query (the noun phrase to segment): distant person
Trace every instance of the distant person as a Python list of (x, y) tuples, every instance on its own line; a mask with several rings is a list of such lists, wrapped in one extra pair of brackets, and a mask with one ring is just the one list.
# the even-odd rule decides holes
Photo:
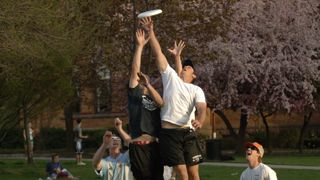
[[(118, 137), (114, 135), (110, 131), (106, 131), (103, 137), (103, 141), (100, 147), (96, 152), (93, 157), (92, 163), (93, 167), (94, 168), (97, 175), (101, 176), (105, 180), (132, 180), (134, 179), (132, 174), (130, 170), (130, 164), (128, 152), (122, 153), (120, 152), (121, 148), (121, 139)], [(105, 158), (102, 157), (105, 155), (105, 150), (109, 150), (109, 156)]]
[(46, 171), (48, 178), (47, 178), (48, 180), (53, 179), (57, 179), (62, 178), (67, 179), (65, 178), (72, 179), (79, 179), (75, 177), (67, 170), (68, 169), (63, 168), (61, 164), (59, 159), (59, 155), (57, 154), (53, 154), (51, 158), (51, 162), (47, 163), (46, 167)]
[(82, 143), (83, 139), (87, 139), (89, 137), (87, 136), (82, 134), (81, 119), (77, 119), (77, 127), (75, 129), (75, 145), (76, 155), (76, 159), (77, 165), (86, 165), (82, 160), (83, 148)]
[[(34, 140), (33, 142), (34, 138), (33, 134), (34, 132), (32, 128), (32, 123), (30, 122), (28, 122), (27, 127), (29, 131), (28, 134), (30, 141), (30, 152), (31, 156), (33, 156)], [(27, 132), (24, 128), (23, 133), (24, 141), (24, 145), (26, 156), (28, 153), (27, 147), (28, 149), (27, 142)]]
[(245, 144), (246, 150), (246, 158), (248, 162), (248, 168), (242, 172), (240, 179), (241, 180), (277, 180), (277, 176), (274, 170), (272, 170), (269, 166), (262, 163), (262, 159), (264, 154), (264, 151), (263, 146), (256, 142), (250, 143), (252, 142), (249, 142)]

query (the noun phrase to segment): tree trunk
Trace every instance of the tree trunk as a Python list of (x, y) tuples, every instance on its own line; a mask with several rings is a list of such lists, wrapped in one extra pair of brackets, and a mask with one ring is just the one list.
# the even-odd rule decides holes
[(33, 164), (33, 155), (31, 148), (31, 142), (30, 137), (29, 133), (30, 135), (30, 130), (28, 126), (28, 121), (29, 123), (28, 117), (26, 104), (24, 102), (23, 105), (21, 106), (23, 106), (22, 110), (23, 116), (24, 127), (26, 139), (27, 147), (27, 163), (29, 164)]
[(304, 121), (302, 126), (300, 130), (299, 140), (298, 141), (299, 153), (303, 153), (303, 145), (305, 130), (306, 130), (312, 116), (313, 112), (312, 111), (307, 114), (305, 112), (304, 117)]
[(236, 153), (242, 153), (242, 149), (245, 139), (246, 129), (248, 122), (248, 112), (246, 108), (243, 108), (241, 109), (240, 124), (238, 136), (238, 141), (236, 142), (238, 142), (236, 150)]
[(214, 112), (222, 119), (226, 126), (229, 131), (230, 135), (235, 139), (237, 139), (237, 137), (236, 133), (235, 133), (233, 128), (230, 122), (223, 112), (220, 110), (215, 110)]
[(267, 121), (267, 117), (271, 115), (264, 115), (262, 111), (260, 109), (259, 112), (265, 126), (266, 136), (266, 142), (265, 146), (267, 149), (268, 153), (271, 153), (272, 151), (272, 149), (270, 141), (270, 133), (269, 126)]
[(69, 105), (64, 108), (65, 128), (66, 126), (66, 150), (70, 152), (72, 152), (74, 148), (73, 147), (74, 143), (73, 122), (73, 117), (72, 104)]

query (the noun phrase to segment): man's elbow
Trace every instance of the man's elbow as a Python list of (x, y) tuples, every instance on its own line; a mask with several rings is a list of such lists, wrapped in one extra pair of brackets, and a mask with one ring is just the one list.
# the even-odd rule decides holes
[(157, 104), (159, 108), (162, 108), (164, 105), (164, 101), (162, 100), (161, 102), (160, 100)]
[(202, 102), (201, 103), (197, 103), (196, 107), (198, 111), (199, 110), (201, 110), (204, 111), (202, 110), (206, 111), (207, 105), (206, 103)]

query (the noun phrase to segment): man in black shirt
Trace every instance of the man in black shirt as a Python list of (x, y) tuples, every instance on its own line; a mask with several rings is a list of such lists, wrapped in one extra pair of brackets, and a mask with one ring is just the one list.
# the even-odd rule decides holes
[(124, 140), (129, 143), (129, 152), (131, 169), (135, 178), (139, 180), (163, 179), (163, 165), (161, 161), (158, 142), (156, 141), (161, 127), (160, 114), (160, 108), (163, 104), (163, 101), (161, 97), (151, 84), (148, 76), (140, 72), (141, 58), (142, 51), (144, 46), (149, 40), (146, 36), (143, 30), (139, 29), (136, 33), (136, 47), (132, 65), (131, 74), (129, 83), (128, 98), (129, 121), (130, 129), (130, 137), (122, 128), (122, 122), (119, 118), (115, 120), (117, 130)]

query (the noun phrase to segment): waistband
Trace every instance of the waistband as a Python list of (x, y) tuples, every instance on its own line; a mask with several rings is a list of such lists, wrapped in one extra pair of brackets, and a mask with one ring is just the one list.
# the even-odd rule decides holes
[(195, 132), (195, 130), (189, 127), (184, 127), (182, 128), (162, 128), (161, 131), (166, 132)]
[(154, 142), (156, 141), (133, 141), (130, 143), (137, 145), (146, 145)]

